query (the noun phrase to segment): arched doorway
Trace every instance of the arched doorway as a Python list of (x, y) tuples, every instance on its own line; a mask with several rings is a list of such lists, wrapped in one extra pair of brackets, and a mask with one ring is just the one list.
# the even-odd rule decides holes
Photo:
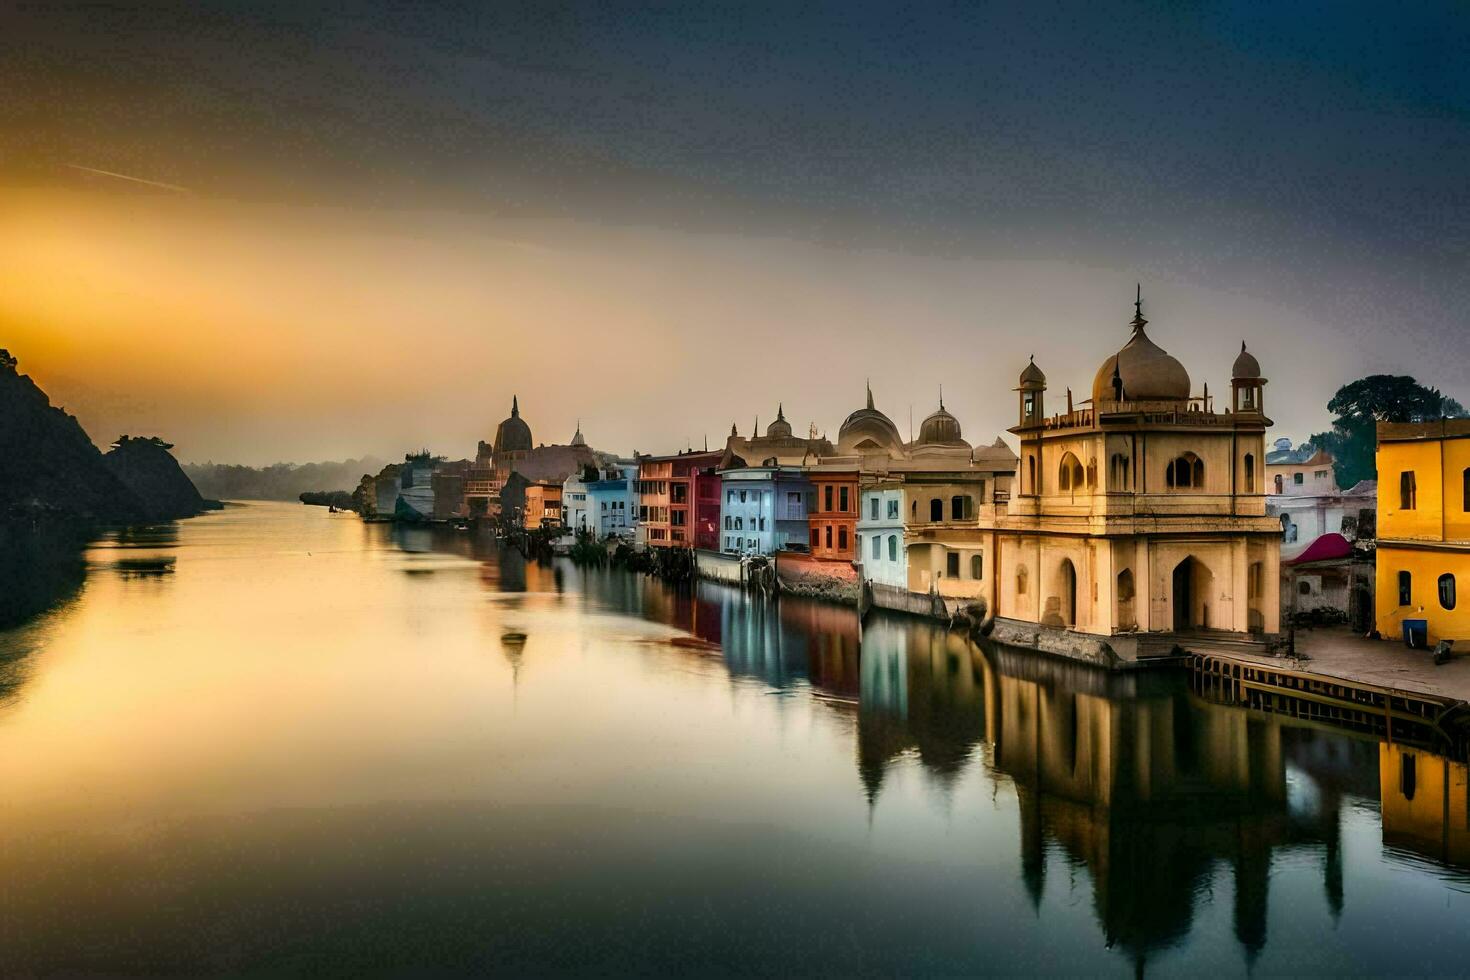
[(1070, 559), (1063, 558), (1060, 564), (1057, 583), (1060, 602), (1059, 614), (1063, 624), (1070, 627), (1076, 625), (1076, 603), (1077, 579), (1075, 567)]
[(1173, 570), (1172, 581), (1173, 629), (1179, 631), (1209, 627), (1209, 600), (1213, 578), (1208, 568), (1196, 558), (1190, 556), (1182, 560)]
[(1134, 611), (1134, 602), (1135, 590), (1133, 574), (1130, 569), (1124, 568), (1117, 577), (1117, 627), (1122, 630), (1131, 630), (1137, 627)]

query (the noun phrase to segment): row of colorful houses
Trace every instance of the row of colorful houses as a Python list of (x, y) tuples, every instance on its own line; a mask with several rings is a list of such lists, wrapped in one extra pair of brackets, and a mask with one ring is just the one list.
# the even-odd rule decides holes
[[(472, 460), (444, 461), (417, 454), (378, 475), (372, 496), (380, 514), (447, 520), (489, 518), (511, 527), (557, 527), (628, 539), (648, 549), (683, 548), (727, 562), (762, 556), (883, 595), (925, 597), (929, 608), (953, 611), (978, 600), (1016, 635), (1045, 626), (1067, 635), (1107, 637), (1116, 651), (1126, 638), (1156, 635), (1227, 636), (1269, 642), (1280, 633), (1283, 608), (1302, 605), (1281, 583), (1311, 586), (1321, 568), (1293, 566), (1282, 576), (1283, 541), (1289, 559), (1321, 564), (1323, 532), (1363, 524), (1373, 487), (1331, 495), (1331, 460), (1310, 447), (1266, 449), (1265, 377), (1243, 343), (1231, 366), (1224, 404), (1149, 337), (1139, 301), (1127, 341), (1101, 361), (1087, 397), (1050, 408), (1046, 375), (1032, 359), (1019, 373), (1013, 438), (971, 444), (942, 400), (908, 441), (866, 390), (865, 403), (845, 417), (834, 440), (816, 430), (797, 436), (779, 405), (773, 421), (744, 435), (733, 426), (723, 448), (621, 457), (591, 449), (579, 429), (567, 445), (536, 444), (514, 398), (512, 412)], [(1378, 597), (1405, 595), (1397, 612), (1376, 611), (1379, 630), (1439, 606), (1428, 632), (1466, 631), (1454, 593), (1457, 571), (1436, 568), (1465, 560), (1469, 522), (1445, 517), (1451, 468), (1429, 472), (1435, 447), (1470, 445), (1470, 433), (1448, 423), (1434, 434), (1386, 428), (1379, 467), (1413, 456), (1402, 504), (1379, 518)], [(1440, 452), (1445, 468), (1461, 465), (1454, 449)], [(1131, 647), (1139, 657), (1161, 645), (1136, 642)]]

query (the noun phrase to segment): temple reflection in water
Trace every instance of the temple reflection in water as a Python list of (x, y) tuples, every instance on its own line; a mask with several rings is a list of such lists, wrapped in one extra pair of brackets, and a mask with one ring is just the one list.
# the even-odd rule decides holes
[[(1227, 896), (1234, 935), (1248, 964), (1266, 947), (1273, 862), (1316, 868), (1326, 907), (1335, 919), (1345, 907), (1342, 819), (1353, 807), (1381, 802), (1384, 854), (1470, 868), (1470, 792), (1465, 764), (1428, 752), (1205, 700), (1191, 692), (1184, 676), (1158, 672), (1112, 673), (1000, 646), (977, 644), (918, 619), (874, 617), (864, 628), (850, 609), (794, 599), (763, 600), (712, 582), (676, 590), (645, 576), (533, 563), (468, 538), (398, 540), (405, 552), (450, 551), (479, 563), (484, 585), (518, 603), (577, 603), (589, 612), (632, 615), (676, 630), (670, 643), (693, 656), (718, 659), (733, 682), (752, 681), (813, 697), (852, 720), (858, 789), (875, 812), (893, 767), (914, 764), (944, 794), (959, 792), (961, 778), (980, 769), (993, 790), (1013, 789), (1018, 813), (1016, 839), (1022, 888), (1038, 911), (1051, 888), (1069, 889), (1072, 881), (1048, 882), (1061, 869), (1086, 872), (1092, 909), (1107, 944), (1126, 953), (1140, 970), (1153, 953), (1183, 942), (1215, 895)], [(507, 635), (501, 645), (518, 670), (527, 649), (525, 636)]]
[(1140, 969), (1151, 953), (1182, 941), (1223, 873), (1229, 879), (1234, 935), (1250, 963), (1268, 941), (1268, 910), (1273, 861), (1316, 862), (1327, 907), (1335, 919), (1345, 905), (1341, 816), (1353, 802), (1382, 798), (1384, 846), (1444, 863), (1470, 866), (1466, 765), (1417, 749), (1406, 749), (1201, 699), (1177, 675), (1155, 672), (1116, 674), (1000, 646), (980, 645), (919, 620), (877, 617), (862, 629), (851, 610), (798, 600), (762, 601), (708, 582), (682, 592), (627, 586), (627, 577), (610, 575), (587, 589), (598, 601), (692, 633), (711, 649), (717, 644), (732, 677), (755, 677), (777, 688), (800, 688), (856, 714), (856, 769), (870, 806), (878, 802), (891, 766), (914, 758), (934, 783), (950, 793), (961, 775), (976, 765), (985, 767), (995, 785), (1013, 785), (1019, 808), (1017, 835), (1024, 888), (1038, 908), (1048, 887), (1048, 867), (1084, 868), (1091, 880), (1093, 909), (1109, 946), (1125, 950)]

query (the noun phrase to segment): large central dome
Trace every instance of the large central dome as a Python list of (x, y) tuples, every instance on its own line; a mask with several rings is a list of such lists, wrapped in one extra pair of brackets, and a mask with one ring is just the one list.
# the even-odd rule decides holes
[[(1132, 323), (1133, 335), (1120, 351), (1106, 359), (1097, 371), (1093, 384), (1092, 399), (1095, 406), (1107, 401), (1187, 400), (1190, 396), (1190, 379), (1183, 365), (1157, 345), (1145, 333), (1146, 322), (1139, 309)], [(1121, 396), (1116, 389), (1121, 381)]]
[(533, 448), (532, 437), (528, 424), (520, 416), (518, 406), (518, 397), (513, 396), (512, 414), (498, 425), (493, 445), (493, 453), (500, 454), (515, 451), (528, 451)]
[(838, 452), (842, 454), (856, 453), (861, 454), (884, 452), (901, 459), (903, 448), (903, 440), (892, 421), (884, 414), (875, 408), (870, 387), (867, 393), (866, 407), (853, 412), (844, 421), (839, 431)]

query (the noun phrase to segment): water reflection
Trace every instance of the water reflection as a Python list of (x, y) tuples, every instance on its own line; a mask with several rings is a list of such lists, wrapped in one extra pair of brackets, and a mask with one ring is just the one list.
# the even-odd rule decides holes
[(1140, 971), (1152, 953), (1179, 945), (1189, 934), (1201, 903), (1211, 901), (1220, 868), (1229, 880), (1233, 934), (1250, 965), (1267, 945), (1272, 869), (1279, 861), (1306, 858), (1317, 870), (1320, 890), (1334, 920), (1345, 906), (1341, 815), (1350, 803), (1382, 796), (1384, 846), (1451, 865), (1470, 865), (1470, 786), (1465, 763), (1202, 700), (1190, 692), (1181, 675), (1155, 672), (1116, 674), (1000, 646), (975, 643), (916, 619), (876, 617), (865, 630), (849, 610), (795, 599), (761, 600), (709, 582), (682, 593), (603, 573), (588, 578), (587, 591), (609, 607), (684, 629), (721, 648), (730, 673), (857, 703), (856, 766), (869, 806), (879, 801), (889, 769), (901, 759), (915, 758), (937, 787), (948, 793), (968, 767), (978, 765), (1013, 785), (1019, 802), (1018, 842), (1023, 885), (1034, 909), (1042, 905), (1052, 850), (1091, 877), (1094, 913), (1108, 946), (1124, 951)]
[[(1291, 973), (1458, 970), (1467, 842), (1466, 767), (1459, 761), (1199, 699), (1170, 674), (1110, 674), (1001, 647), (978, 646), (917, 619), (877, 617), (862, 629), (850, 610), (797, 600), (761, 601), (709, 582), (681, 591), (640, 576), (531, 562), (476, 535), (335, 521), (316, 509), (262, 505), (102, 543), (87, 554), (93, 574), (75, 600), (0, 639), (0, 649), (24, 649), (29, 679), (0, 711), (0, 778), (10, 791), (0, 813), (0, 876), (9, 884), (0, 958), (14, 972), (552, 971), (882, 973), (1185, 971)], [(172, 573), (133, 577), (118, 560), (172, 561)]]

